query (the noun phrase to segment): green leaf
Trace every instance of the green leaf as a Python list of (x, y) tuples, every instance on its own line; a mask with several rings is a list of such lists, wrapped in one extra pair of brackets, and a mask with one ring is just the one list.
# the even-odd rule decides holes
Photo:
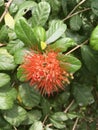
[(4, 0), (0, 0), (0, 6), (4, 5)]
[(56, 128), (61, 129), (65, 128), (66, 126), (64, 122), (60, 122), (55, 120), (51, 118), (50, 119), (51, 122)]
[(41, 25), (39, 26), (44, 26), (49, 16), (50, 12), (50, 7), (49, 3), (45, 2), (41, 2), (37, 5), (39, 6), (36, 6), (36, 7), (32, 13), (33, 17), (32, 15), (32, 24), (33, 28), (35, 26)]
[(22, 124), (27, 125), (32, 124), (36, 121), (38, 121), (41, 117), (42, 115), (40, 111), (38, 110), (32, 110), (28, 112), (27, 115), (27, 119), (22, 122)]
[(57, 0), (44, 0), (46, 1), (50, 4), (51, 8), (51, 12), (52, 14), (51, 15), (55, 16), (55, 14), (56, 16), (59, 11), (60, 11), (61, 7), (61, 1)]
[(14, 57), (8, 53), (6, 49), (2, 48), (0, 48), (0, 70), (13, 70), (16, 66), (14, 62)]
[(37, 43), (37, 48), (41, 50), (42, 50), (41, 43), (42, 41), (43, 43), (46, 39), (46, 33), (44, 28), (40, 26), (37, 26), (33, 28), (33, 31), (35, 36), (36, 42), (34, 43)]
[(26, 46), (32, 47), (36, 42), (35, 43), (35, 38), (33, 30), (29, 25), (25, 19), (23, 18), (22, 18), (18, 20), (15, 25), (15, 31), (18, 38), (22, 41), (23, 41)]
[(49, 27), (50, 26), (47, 32), (46, 33), (47, 40), (46, 41), (47, 44), (51, 43), (55, 41), (63, 35), (67, 27), (66, 28), (66, 23), (65, 25), (62, 21), (58, 20), (54, 20), (50, 23)]
[(2, 27), (0, 31), (0, 42), (6, 42), (4, 41), (8, 40), (8, 30), (6, 26), (5, 25), (3, 26)]
[(91, 8), (94, 14), (98, 16), (98, 1), (97, 0), (93, 0), (91, 4)]
[(20, 79), (18, 80), (22, 82), (26, 81), (26, 77), (23, 73), (24, 69), (20, 67), (18, 67), (17, 72), (17, 78)]
[(75, 73), (79, 68), (80, 70), (81, 64), (81, 62), (75, 57), (71, 55), (67, 55), (59, 54), (57, 58), (60, 60), (60, 66), (66, 70), (71, 73)]
[(16, 89), (7, 87), (5, 85), (5, 90), (3, 86), (2, 90), (0, 87), (0, 109), (4, 110), (12, 108), (12, 107), (14, 103), (15, 98), (16, 100), (17, 93)]
[(62, 5), (63, 11), (66, 17), (68, 11), (67, 6), (67, 1), (63, 0), (62, 1)]
[(67, 113), (67, 117), (72, 120), (76, 118), (76, 117), (80, 117), (80, 115), (75, 113)]
[(4, 73), (0, 73), (0, 87), (2, 87), (8, 83), (10, 82), (10, 76), (9, 75)]
[(4, 116), (4, 119), (12, 125), (14, 126), (18, 126), (25, 120), (27, 116), (27, 111), (26, 113), (25, 109), (21, 108), (23, 107), (17, 106), (15, 105), (12, 109), (4, 111), (3, 118)]
[(73, 94), (75, 99), (78, 104), (78, 105), (82, 106), (86, 106), (92, 104), (94, 102), (94, 98), (91, 92), (91, 87), (84, 84), (74, 83), (73, 86)]
[(98, 59), (97, 61), (98, 57), (98, 52), (91, 49), (89, 46), (85, 45), (81, 47), (81, 51), (82, 57), (86, 66), (90, 72), (92, 72), (94, 74), (98, 74)]
[(80, 16), (78, 15), (76, 15), (70, 18), (70, 26), (72, 30), (76, 31), (80, 30), (80, 29), (82, 25), (82, 20)]
[(98, 50), (98, 26), (96, 26), (92, 32), (90, 39), (90, 43), (91, 47), (95, 50)]
[(59, 52), (57, 51), (62, 52), (68, 51), (67, 50), (68, 48), (76, 45), (76, 43), (70, 38), (62, 38), (58, 40), (54, 43), (49, 45), (49, 49), (55, 51)]
[(35, 121), (33, 125), (31, 126), (29, 130), (43, 130), (43, 123), (39, 121)]
[(46, 125), (45, 130), (54, 130), (52, 129), (47, 126)]
[[(23, 3), (19, 5), (19, 10), (15, 16), (15, 21), (18, 21), (21, 17), (25, 15), (27, 11), (28, 13), (29, 10), (33, 10), (36, 6), (37, 5), (36, 2), (32, 1), (25, 1), (23, 2), (22, 2)], [(18, 1), (20, 2), (16, 2), (16, 4), (21, 2), (19, 1), (21, 0)], [(15, 1), (16, 0), (14, 0), (14, 1)]]
[(18, 39), (16, 40), (10, 41), (8, 45), (7, 43), (7, 49), (9, 52), (9, 53), (13, 55), (16, 51), (24, 47), (24, 43)]
[(63, 112), (58, 112), (54, 113), (51, 117), (52, 119), (56, 121), (60, 121), (60, 122), (68, 120), (67, 114)]
[(15, 63), (18, 64), (22, 64), (24, 60), (25, 55), (29, 52), (26, 48), (22, 48), (22, 49), (17, 50), (14, 55)]
[(51, 107), (51, 105), (49, 101), (43, 97), (41, 101), (41, 105), (43, 113), (43, 116), (45, 116), (49, 114)]
[(19, 87), (19, 91), (20, 97), (21, 97), (23, 102), (25, 106), (30, 107), (34, 107), (38, 105), (40, 101), (40, 97), (39, 93), (34, 90), (34, 86), (29, 86), (29, 85), (25, 83), (26, 84), (21, 84)]

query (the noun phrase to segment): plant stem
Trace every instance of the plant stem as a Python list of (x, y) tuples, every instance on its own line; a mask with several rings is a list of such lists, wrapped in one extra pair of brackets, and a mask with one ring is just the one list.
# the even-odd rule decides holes
[(82, 43), (83, 44), (78, 45), (74, 48), (66, 53), (65, 55), (67, 55), (73, 52), (85, 44), (88, 43), (88, 38), (87, 40)]
[(72, 100), (70, 104), (68, 106), (64, 111), (64, 113), (68, 113), (67, 112), (73, 104), (74, 102), (74, 100)]
[(68, 16), (63, 19), (63, 21), (65, 21), (70, 18), (80, 13), (90, 10), (92, 8), (86, 8), (84, 9), (79, 11)]
[(78, 122), (79, 120), (79, 118), (76, 118), (76, 120), (73, 126), (72, 130), (75, 130)]
[[(65, 16), (65, 19), (62, 20), (64, 21), (68, 19), (71, 17), (72, 17), (73, 12), (82, 4), (87, 0), (83, 0), (79, 2), (73, 9), (67, 16), (66, 18)], [(74, 15), (76, 15), (75, 13)], [(81, 11), (82, 11), (82, 10), (81, 9)], [(84, 12), (84, 11), (83, 10), (83, 12)], [(79, 13), (80, 13), (80, 12), (79, 11)]]
[(8, 9), (13, 0), (9, 0), (5, 5), (5, 9), (3, 13), (0, 18), (0, 22), (1, 22), (8, 11)]

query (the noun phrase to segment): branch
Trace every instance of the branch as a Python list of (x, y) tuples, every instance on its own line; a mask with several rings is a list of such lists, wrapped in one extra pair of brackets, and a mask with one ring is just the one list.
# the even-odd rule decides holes
[(63, 21), (64, 21), (80, 13), (90, 10), (92, 8), (86, 8), (84, 9), (79, 11), (70, 15), (63, 19)]
[(81, 2), (77, 4), (73, 9), (67, 16), (65, 19), (62, 20), (64, 21), (69, 18), (70, 18), (74, 11), (82, 4), (87, 0), (81, 0), (83, 1), (79, 1)]
[(13, 125), (14, 130), (16, 130), (18, 129), (14, 126)]
[(87, 40), (82, 43), (83, 44), (78, 45), (74, 48), (65, 54), (66, 55), (67, 55), (73, 52), (85, 44), (88, 43), (88, 40)]
[(73, 126), (72, 130), (75, 130), (78, 122), (79, 120), (79, 118), (76, 118), (76, 120)]
[(5, 5), (5, 9), (3, 13), (0, 18), (0, 22), (1, 22), (8, 11), (8, 9), (13, 0), (9, 0)]
[(73, 104), (74, 102), (74, 100), (72, 100), (72, 101), (69, 105), (64, 111), (64, 113), (68, 113), (67, 112)]

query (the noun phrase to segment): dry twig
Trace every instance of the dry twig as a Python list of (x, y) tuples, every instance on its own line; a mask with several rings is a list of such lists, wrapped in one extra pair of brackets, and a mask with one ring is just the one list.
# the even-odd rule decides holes
[(82, 43), (83, 44), (78, 45), (71, 50), (66, 53), (65, 55), (67, 55), (73, 52), (84, 45), (84, 44), (88, 43), (88, 40), (87, 40)]
[(73, 104), (74, 102), (74, 100), (72, 100), (70, 104), (68, 106), (64, 111), (64, 113), (68, 113), (67, 112)]
[(76, 118), (76, 120), (73, 126), (72, 130), (75, 130), (79, 120), (79, 118)]

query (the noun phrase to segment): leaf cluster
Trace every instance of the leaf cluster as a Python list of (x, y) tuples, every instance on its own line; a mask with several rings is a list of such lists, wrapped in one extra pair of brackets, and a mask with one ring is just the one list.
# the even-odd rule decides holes
[[(0, 130), (93, 130), (97, 129), (98, 119), (98, 55), (98, 28), (97, 24), (98, 18), (98, 0), (33, 0), (13, 0), (4, 18), (0, 23)], [(46, 48), (48, 52), (49, 50), (61, 52), (58, 57), (61, 61), (61, 67), (68, 67), (67, 64), (64, 64), (66, 56), (66, 61), (70, 63), (70, 68), (66, 68), (73, 74), (74, 78), (75, 79), (71, 80), (69, 86), (65, 86), (65, 90), (58, 93), (54, 93), (54, 95), (50, 97), (46, 96), (42, 96), (35, 88), (36, 86), (31, 87), (28, 82), (25, 82), (25, 78), (19, 66), (23, 61), (24, 55), (29, 52), (30, 48), (36, 46), (42, 53)], [(5, 9), (5, 2), (2, 0), (0, 2), (0, 15), (1, 17)]]

